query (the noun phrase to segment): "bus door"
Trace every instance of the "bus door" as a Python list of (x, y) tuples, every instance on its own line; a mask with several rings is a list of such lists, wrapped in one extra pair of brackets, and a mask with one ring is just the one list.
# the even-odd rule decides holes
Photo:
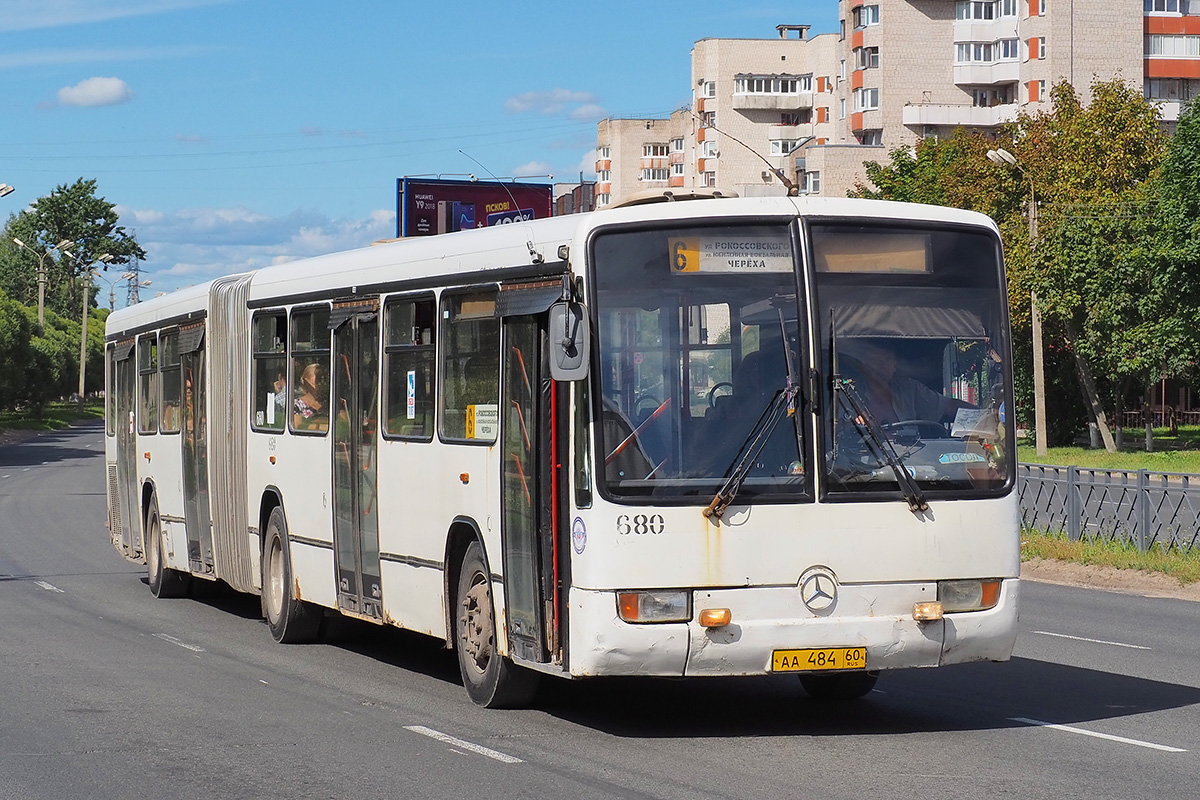
[(334, 331), (333, 413), (331, 423), (333, 434), (333, 509), (339, 608), (353, 613), (378, 619), (382, 618), (377, 485), (377, 447), (379, 376), (378, 361), (379, 339), (378, 300), (363, 303), (335, 304), (328, 324)]
[(546, 356), (546, 315), (505, 317), (501, 428), (502, 456), (502, 539), (504, 564), (507, 634), (511, 654), (544, 663), (558, 650), (558, 624), (556, 550), (554, 545), (555, 483), (561, 477), (555, 465), (565, 454), (555, 455), (552, 409), (556, 386), (549, 378)]
[(122, 553), (131, 559), (142, 555), (140, 508), (137, 475), (137, 452), (135, 406), (137, 363), (133, 357), (134, 341), (118, 343), (114, 350), (116, 363), (115, 400), (116, 404), (117, 474), (120, 531), (113, 531), (113, 536), (118, 536)]
[(181, 329), (179, 339), (180, 359), (184, 385), (181, 424), (183, 491), (189, 567), (194, 574), (215, 574), (209, 495), (207, 456), (207, 420), (204, 328), (202, 324)]

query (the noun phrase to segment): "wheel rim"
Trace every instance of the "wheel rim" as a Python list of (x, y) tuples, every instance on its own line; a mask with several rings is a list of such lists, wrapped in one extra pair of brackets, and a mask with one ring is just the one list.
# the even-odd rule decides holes
[(267, 583), (268, 587), (267, 610), (272, 622), (276, 621), (281, 617), (283, 601), (283, 560), (282, 551), (278, 538), (272, 538), (268, 563), (268, 578)]
[(460, 611), (460, 635), (462, 650), (465, 656), (464, 662), (481, 676), (486, 670), (492, 654), (494, 640), (490, 598), (486, 577), (477, 571), (472, 577), (470, 586), (463, 596)]

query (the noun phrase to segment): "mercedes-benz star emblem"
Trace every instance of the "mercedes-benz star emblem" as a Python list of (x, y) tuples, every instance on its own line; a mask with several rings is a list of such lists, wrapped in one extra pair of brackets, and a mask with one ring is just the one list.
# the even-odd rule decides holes
[(809, 610), (815, 613), (821, 613), (832, 607), (836, 603), (838, 590), (836, 576), (826, 567), (812, 567), (802, 574), (799, 585), (801, 599)]

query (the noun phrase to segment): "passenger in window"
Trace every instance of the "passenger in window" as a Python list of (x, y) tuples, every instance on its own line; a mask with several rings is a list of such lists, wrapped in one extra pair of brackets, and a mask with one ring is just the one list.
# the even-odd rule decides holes
[(307, 365), (300, 375), (296, 398), (294, 400), (294, 413), (293, 426), (298, 430), (328, 430), (328, 412), (325, 406), (326, 394), (324, 390), (325, 383), (318, 363), (314, 362)]
[(288, 396), (286, 375), (282, 370), (278, 370), (273, 385), (273, 396), (272, 400), (276, 409), (275, 413), (277, 417), (282, 415), (288, 404)]
[(942, 395), (898, 369), (900, 361), (894, 348), (878, 341), (849, 339), (839, 345), (840, 369), (844, 377), (853, 379), (855, 388), (877, 423), (888, 424), (913, 420), (927, 420), (937, 422), (951, 422), (960, 408), (974, 408), (970, 403)]

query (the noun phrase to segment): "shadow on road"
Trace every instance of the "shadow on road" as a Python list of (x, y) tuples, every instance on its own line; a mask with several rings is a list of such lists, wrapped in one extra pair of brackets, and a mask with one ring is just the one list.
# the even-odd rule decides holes
[(29, 438), (7, 444), (0, 445), (0, 468), (17, 468), (82, 459), (95, 458), (104, 452), (102, 446), (92, 449), (64, 446), (64, 442), (77, 443), (81, 433), (86, 434), (100, 434), (103, 430), (103, 422), (98, 419), (77, 423), (74, 427), (53, 431), (43, 432)]
[[(533, 708), (555, 717), (617, 736), (679, 738), (770, 736), (848, 736), (1004, 729), (1026, 725), (1011, 719), (1021, 717), (1061, 724), (1084, 723), (1200, 704), (1200, 688), (1016, 657), (1007, 663), (986, 663), (882, 673), (877, 689), (861, 701), (840, 704), (819, 702), (808, 698), (794, 676), (765, 676), (745, 678), (612, 678), (572, 681), (544, 676)], [(321, 642), (395, 667), (452, 684), (461, 684), (455, 655), (434, 638), (329, 614), (322, 627)], [(261, 619), (259, 598), (236, 593), (224, 585), (194, 582), (193, 599), (245, 619)], [(461, 702), (469, 703), (464, 690)]]
[(1200, 704), (1200, 688), (1102, 672), (1090, 669), (1020, 658), (1001, 664), (986, 663), (882, 674), (877, 690), (860, 701), (843, 704), (817, 702), (807, 697), (794, 677), (653, 680), (621, 679), (583, 683), (547, 682), (539, 696), (539, 707), (556, 716), (621, 737), (714, 737), (790, 735), (835, 736), (983, 730), (1024, 726), (1009, 719), (1020, 716), (1058, 724), (1080, 723)]

